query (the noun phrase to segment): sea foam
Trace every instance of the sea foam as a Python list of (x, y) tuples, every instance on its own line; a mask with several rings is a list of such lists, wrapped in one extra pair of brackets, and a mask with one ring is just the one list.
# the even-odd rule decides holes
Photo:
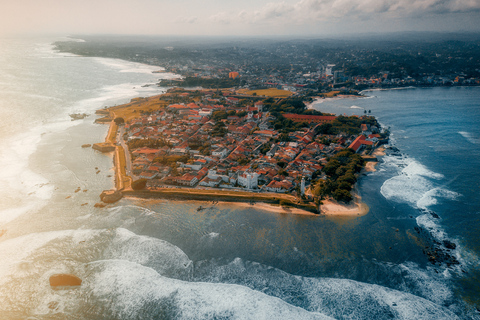
[(127, 261), (101, 261), (89, 264), (87, 272), (92, 275), (84, 283), (86, 289), (89, 293), (88, 301), (104, 301), (92, 307), (92, 313), (98, 317), (133, 318), (166, 318), (189, 319), (208, 319), (221, 318), (246, 319), (333, 319), (321, 313), (309, 311), (289, 304), (282, 300), (239, 285), (188, 282), (171, 279), (163, 277), (152, 269)]
[(475, 138), (472, 134), (468, 132), (460, 131), (461, 132), (457, 132), (461, 135), (469, 142), (473, 144), (480, 144), (480, 138)]
[(152, 71), (160, 70), (164, 70), (164, 68), (157, 66), (153, 66), (140, 63), (132, 62), (124, 60), (108, 58), (95, 58), (98, 62), (111, 68), (116, 69), (120, 72), (125, 73), (143, 73), (152, 74)]
[(441, 187), (437, 181), (444, 179), (443, 175), (432, 171), (414, 159), (403, 157), (386, 156), (384, 159), (385, 165), (389, 167), (397, 167), (399, 174), (385, 181), (380, 190), (382, 195), (387, 199), (412, 205), (416, 208), (426, 208), (437, 203), (437, 198), (442, 198), (455, 199), (458, 194)]
[(120, 228), (116, 230), (116, 235), (112, 242), (105, 251), (103, 257), (106, 259), (116, 259), (125, 260), (138, 263), (144, 266), (150, 267), (160, 274), (165, 276), (187, 279), (192, 271), (192, 262), (184, 252), (179, 248), (165, 241), (150, 237), (137, 235), (125, 229)]

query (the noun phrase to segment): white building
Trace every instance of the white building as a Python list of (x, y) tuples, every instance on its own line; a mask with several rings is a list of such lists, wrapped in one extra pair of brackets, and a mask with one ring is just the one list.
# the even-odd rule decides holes
[(209, 170), (208, 171), (208, 176), (206, 176), (210, 179), (215, 180), (219, 178), (223, 181), (229, 183), (235, 183), (235, 179), (230, 177), (226, 175), (222, 175), (218, 174), (217, 173), (215, 169), (211, 169)]
[(212, 110), (210, 109), (202, 109), (199, 111), (199, 115), (204, 117), (209, 116), (212, 114)]
[(259, 175), (255, 172), (251, 173), (251, 172), (246, 171), (238, 175), (238, 184), (246, 188), (247, 189), (253, 189), (258, 187), (258, 179)]
[(212, 150), (212, 156), (215, 156), (220, 158), (221, 159), (225, 158), (227, 155), (228, 154), (228, 150), (225, 148), (218, 148), (220, 149)]
[(328, 76), (333, 76), (333, 74), (332, 69), (337, 65), (333, 64), (328, 64), (325, 70), (325, 75)]

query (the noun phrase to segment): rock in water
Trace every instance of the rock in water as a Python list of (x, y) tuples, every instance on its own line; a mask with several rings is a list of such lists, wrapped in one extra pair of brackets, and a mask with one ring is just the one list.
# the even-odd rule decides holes
[(113, 203), (119, 200), (123, 197), (123, 194), (121, 192), (114, 190), (106, 190), (101, 193), (100, 198), (103, 202), (108, 203)]
[(50, 286), (54, 287), (67, 286), (79, 286), (82, 284), (82, 280), (76, 276), (71, 274), (56, 274), (51, 276), (49, 280), (50, 284)]
[(71, 119), (72, 121), (76, 120), (80, 120), (83, 119), (89, 115), (85, 113), (76, 113), (74, 114), (70, 114)]

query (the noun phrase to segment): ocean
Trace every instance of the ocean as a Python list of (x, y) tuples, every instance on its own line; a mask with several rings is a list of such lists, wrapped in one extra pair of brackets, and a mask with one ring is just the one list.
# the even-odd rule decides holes
[[(365, 173), (358, 182), (358, 192), (370, 209), (367, 215), (347, 218), (296, 215), (265, 211), (255, 206), (208, 202), (126, 199), (104, 208), (93, 208), (102, 191), (113, 187), (112, 156), (80, 146), (103, 141), (109, 127), (94, 123), (96, 109), (127, 102), (134, 97), (158, 94), (166, 90), (153, 85), (160, 79), (175, 76), (167, 73), (151, 73), (161, 67), (104, 58), (81, 57), (53, 51), (52, 43), (60, 38), (0, 38), (0, 111), (3, 119), (0, 134), (0, 319), (362, 319), (479, 319), (480, 273), (480, 205), (478, 199), (480, 172), (480, 88), (442, 88), (369, 91), (364, 98), (319, 100), (311, 106), (322, 111), (348, 115), (370, 113), (391, 130), (391, 147), (372, 173)], [(48, 278), (55, 273), (72, 273), (84, 280), (80, 287), (67, 290), (53, 290)], [(71, 113), (87, 113), (88, 117), (72, 122)], [(199, 204), (208, 209), (197, 212)]]

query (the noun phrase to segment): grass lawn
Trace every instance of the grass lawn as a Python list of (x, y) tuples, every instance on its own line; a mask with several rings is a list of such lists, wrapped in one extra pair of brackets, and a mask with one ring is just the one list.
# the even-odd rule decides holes
[(280, 90), (275, 88), (268, 88), (270, 89), (255, 90), (247, 91), (246, 93), (250, 95), (256, 94), (258, 96), (263, 96), (277, 98), (283, 98), (288, 97), (293, 94), (292, 92), (284, 90)]

